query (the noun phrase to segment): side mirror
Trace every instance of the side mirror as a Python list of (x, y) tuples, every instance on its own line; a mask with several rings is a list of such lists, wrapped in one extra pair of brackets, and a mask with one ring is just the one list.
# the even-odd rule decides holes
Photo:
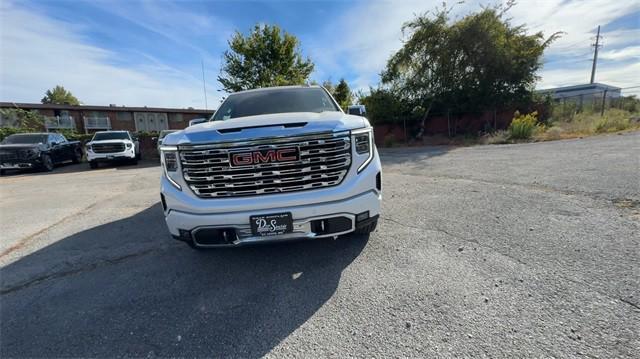
[(152, 141), (157, 141), (158, 139), (158, 137), (152, 137)]
[(54, 147), (59, 145), (59, 143), (57, 142), (51, 142), (51, 146)]

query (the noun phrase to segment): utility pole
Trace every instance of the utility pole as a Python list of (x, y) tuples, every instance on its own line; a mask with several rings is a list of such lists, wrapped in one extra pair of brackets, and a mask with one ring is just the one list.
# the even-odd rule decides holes
[(604, 114), (606, 101), (607, 89), (605, 89), (603, 93), (602, 99), (601, 112), (600, 114), (602, 118)]
[(601, 46), (599, 41), (600, 39), (600, 24), (597, 29), (597, 33), (596, 40), (595, 44), (591, 45), (595, 47), (592, 69), (590, 83), (593, 84), (595, 79), (595, 75), (597, 63), (598, 51)]
[(201, 60), (202, 68), (203, 85), (203, 89), (205, 101), (205, 109), (208, 110), (208, 106), (206, 90), (205, 76), (204, 69), (204, 64), (203, 60)]

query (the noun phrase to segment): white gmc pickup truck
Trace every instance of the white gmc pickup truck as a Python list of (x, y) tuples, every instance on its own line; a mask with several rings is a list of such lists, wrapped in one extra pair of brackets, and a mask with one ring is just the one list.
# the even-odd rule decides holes
[(294, 86), (251, 90), (230, 94), (209, 121), (166, 136), (161, 147), (163, 174), (161, 181), (161, 200), (167, 225), (173, 237), (186, 242), (195, 248), (232, 246), (260, 242), (307, 238), (334, 237), (352, 232), (367, 234), (375, 230), (380, 212), (381, 196), (381, 165), (373, 139), (372, 127), (364, 117), (345, 114), (327, 91), (319, 86)]
[(91, 141), (86, 144), (87, 159), (91, 169), (98, 168), (99, 162), (108, 162), (122, 160), (126, 160), (136, 164), (140, 157), (139, 142), (127, 131), (103, 131), (95, 133)]

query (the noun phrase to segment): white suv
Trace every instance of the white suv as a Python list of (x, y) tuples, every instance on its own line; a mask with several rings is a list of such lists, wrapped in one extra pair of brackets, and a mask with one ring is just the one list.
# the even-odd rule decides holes
[(168, 228), (173, 236), (197, 248), (240, 245), (251, 243), (305, 238), (334, 237), (352, 232), (367, 234), (375, 230), (380, 212), (381, 194), (381, 166), (373, 138), (373, 130), (366, 118), (345, 114), (327, 91), (319, 86), (295, 86), (252, 90), (230, 94), (209, 121), (166, 136), (161, 147), (163, 172), (161, 183), (161, 199)]
[(128, 131), (104, 131), (100, 132), (96, 132), (90, 142), (86, 144), (87, 159), (92, 169), (98, 168), (98, 162), (104, 162), (122, 160), (126, 160), (133, 163), (137, 163), (140, 158), (140, 151), (138, 141), (132, 137)]

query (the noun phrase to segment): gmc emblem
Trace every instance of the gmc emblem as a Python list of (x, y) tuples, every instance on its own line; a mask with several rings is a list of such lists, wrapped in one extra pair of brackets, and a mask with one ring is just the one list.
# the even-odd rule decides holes
[(245, 166), (266, 163), (289, 162), (299, 160), (299, 150), (296, 146), (291, 148), (271, 149), (258, 150), (249, 152), (244, 152), (230, 153), (229, 158), (231, 166)]

